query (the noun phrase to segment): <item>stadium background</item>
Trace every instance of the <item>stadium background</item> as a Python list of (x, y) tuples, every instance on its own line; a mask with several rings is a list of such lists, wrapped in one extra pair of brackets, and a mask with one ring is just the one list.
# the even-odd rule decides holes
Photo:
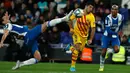
[[(101, 45), (100, 40), (103, 32), (102, 31), (104, 28), (104, 18), (110, 13), (110, 9), (112, 4), (118, 4), (120, 8), (119, 11), (122, 15), (124, 15), (125, 22), (122, 33), (121, 32), (122, 36), (120, 37), (121, 41), (121, 45), (124, 46), (127, 52), (126, 53), (126, 60), (128, 60), (127, 58), (129, 55), (130, 34), (129, 30), (130, 26), (129, 23), (130, 25), (129, 18), (130, 20), (129, 13), (130, 15), (129, 2), (130, 4), (129, 0), (84, 0), (0, 0), (0, 17), (6, 9), (11, 15), (11, 17), (10, 19), (12, 23), (22, 25), (27, 25), (31, 28), (37, 25), (41, 24), (46, 21), (49, 20), (56, 18), (62, 17), (71, 10), (73, 10), (77, 8), (84, 8), (85, 4), (88, 2), (93, 2), (94, 4), (94, 10), (93, 12), (95, 16), (96, 20), (96, 32), (95, 37), (92, 44), (87, 47), (90, 47), (93, 51), (93, 59), (92, 63), (99, 63), (99, 57), (101, 50), (100, 44)], [(64, 48), (66, 44), (72, 43), (72, 39), (70, 34), (69, 33), (69, 27), (66, 22), (63, 22), (54, 27), (50, 28), (44, 33), (39, 36), (39, 41), (38, 39), (39, 45), (39, 49), (42, 55), (42, 62), (48, 62), (48, 61), (52, 62), (56, 61), (57, 62), (67, 62), (71, 60), (71, 58), (70, 54), (66, 54), (62, 49)], [(22, 60), (29, 59), (27, 58), (32, 57), (28, 49), (27, 53), (26, 51), (25, 48), (22, 47), (22, 43), (20, 42), (23, 42), (21, 37), (17, 36), (16, 34), (10, 33), (9, 37), (7, 38), (5, 42), (8, 45), (1, 49), (0, 50), (0, 60), (9, 61), (15, 61), (20, 58)], [(22, 55), (23, 56), (24, 54), (24, 57), (23, 57), (19, 57), (22, 56), (18, 54), (20, 53), (21, 51)], [(106, 62), (111, 63), (111, 58)], [(2, 24), (0, 20), (0, 25), (2, 28)], [(19, 49), (23, 48), (22, 51)], [(80, 62), (81, 60), (79, 59), (78, 61)], [(1, 37), (2, 35), (2, 34), (0, 35)]]

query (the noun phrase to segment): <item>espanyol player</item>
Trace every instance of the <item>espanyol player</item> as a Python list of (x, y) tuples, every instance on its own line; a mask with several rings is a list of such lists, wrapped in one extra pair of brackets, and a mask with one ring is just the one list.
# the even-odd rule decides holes
[(38, 51), (38, 46), (37, 39), (41, 32), (42, 34), (48, 27), (55, 26), (55, 25), (64, 21), (69, 21), (69, 18), (73, 12), (73, 9), (69, 14), (62, 18), (52, 19), (54, 20), (48, 21), (40, 25), (35, 26), (35, 27), (30, 30), (29, 30), (27, 26), (20, 26), (15, 24), (11, 24), (9, 20), (9, 16), (7, 11), (4, 16), (1, 18), (3, 19), (2, 23), (5, 24), (4, 31), (3, 31), (4, 33), (1, 40), (0, 45), (0, 49), (3, 45), (4, 41), (9, 33), (9, 32), (13, 32), (18, 34), (19, 35), (24, 36), (24, 45), (28, 47), (30, 50), (31, 48), (32, 55), (33, 53), (34, 58), (31, 58), (27, 60), (22, 62), (18, 61), (17, 60), (16, 67), (15, 65), (12, 69), (14, 70), (20, 68), (21, 66), (30, 65), (34, 64), (41, 60), (41, 56), (39, 50)]
[(123, 24), (123, 16), (122, 15), (118, 13), (118, 6), (116, 5), (112, 5), (111, 12), (112, 13), (108, 15), (105, 20), (105, 28), (104, 33), (102, 39), (102, 51), (100, 57), (100, 66), (99, 71), (103, 71), (104, 69), (104, 65), (106, 52), (109, 45), (111, 42), (111, 44), (113, 48), (114, 49), (110, 51), (113, 53), (118, 53), (119, 52), (119, 48), (120, 44), (119, 35), (118, 35), (121, 30), (122, 30)]

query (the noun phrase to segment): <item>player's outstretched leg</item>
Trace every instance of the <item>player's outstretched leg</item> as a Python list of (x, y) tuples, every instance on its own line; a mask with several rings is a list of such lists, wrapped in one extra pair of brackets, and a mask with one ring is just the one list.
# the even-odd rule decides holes
[(81, 45), (79, 44), (75, 44), (75, 46), (73, 46), (70, 44), (69, 44), (63, 49), (66, 51), (71, 51), (72, 53), (72, 58), (70, 70), (72, 72), (76, 71), (75, 65), (78, 57), (79, 51)]
[(70, 13), (65, 16), (61, 18), (57, 18), (50, 21), (48, 21), (42, 24), (42, 30), (40, 31), (44, 32), (47, 28), (48, 27), (55, 26), (55, 25), (65, 21), (69, 21), (71, 14), (72, 16), (73, 10), (72, 10), (69, 12)]
[(109, 59), (108, 58), (110, 54), (114, 53), (114, 50), (110, 48), (107, 48), (107, 53), (106, 51), (105, 59)]
[(70, 14), (68, 14), (62, 18), (57, 18), (47, 22), (47, 27), (54, 26), (59, 23), (66, 21), (69, 21), (71, 14), (72, 16), (73, 10), (72, 10), (68, 13)]
[(11, 69), (14, 70), (19, 69), (21, 67), (26, 65), (30, 65), (34, 64), (38, 62), (37, 59), (33, 58), (30, 59), (22, 62), (19, 61), (19, 59), (16, 63), (16, 65)]
[(18, 69), (20, 65), (20, 61), (19, 60), (15, 63), (17, 64), (13, 67), (12, 66), (12, 70), (14, 70)]
[(72, 57), (70, 70), (70, 71), (74, 72), (72, 71), (76, 71), (76, 68), (75, 67), (78, 56), (79, 52), (77, 49), (73, 49), (72, 52)]
[(99, 71), (104, 71), (104, 67), (105, 57), (107, 49), (102, 49), (102, 51), (100, 57), (100, 66)]
[(79, 43), (75, 44), (75, 45), (70, 47), (70, 49), (72, 52), (72, 57), (70, 70), (71, 71), (73, 72), (77, 70), (76, 69), (75, 67), (78, 56), (81, 45), (82, 44)]
[[(35, 64), (39, 61), (41, 60), (41, 56), (39, 51), (34, 49), (35, 50), (34, 53), (34, 58), (31, 58), (22, 62), (21, 62), (18, 60), (16, 64), (17, 65), (13, 67), (12, 70), (15, 70), (23, 66)], [(34, 48), (36, 48), (35, 46)]]

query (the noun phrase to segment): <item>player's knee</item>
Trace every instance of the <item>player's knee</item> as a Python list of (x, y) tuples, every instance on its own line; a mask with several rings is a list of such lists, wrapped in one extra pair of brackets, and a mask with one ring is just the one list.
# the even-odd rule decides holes
[(102, 49), (101, 55), (103, 56), (107, 55), (106, 54), (107, 49)]
[(44, 32), (47, 28), (48, 27), (47, 24), (49, 22), (46, 22), (42, 24), (42, 32)]
[(74, 46), (77, 51), (80, 51), (81, 47), (81, 44), (77, 44)]
[(115, 49), (115, 53), (118, 53), (119, 51), (119, 49)]
[(117, 53), (119, 52), (119, 47), (118, 46), (114, 46), (114, 52)]
[(41, 60), (41, 56), (39, 52), (40, 51), (36, 51), (34, 55), (34, 59), (35, 57), (39, 62)]
[(75, 49), (73, 52), (75, 55), (78, 55), (79, 51)]
[(41, 60), (41, 56), (37, 56), (39, 57), (35, 57), (39, 62)]

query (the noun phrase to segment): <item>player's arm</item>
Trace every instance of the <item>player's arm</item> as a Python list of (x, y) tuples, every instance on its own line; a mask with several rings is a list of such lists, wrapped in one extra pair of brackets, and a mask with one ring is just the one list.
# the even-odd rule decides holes
[(73, 34), (73, 22), (71, 21), (69, 21), (69, 25), (68, 23), (70, 29), (69, 33), (72, 34)]
[(107, 36), (109, 35), (107, 34), (111, 32), (111, 31), (110, 27), (111, 23), (109, 18), (107, 16), (105, 19), (105, 27), (104, 25), (105, 29), (104, 35)]
[(124, 23), (124, 17), (122, 15), (122, 21), (120, 27), (119, 25), (119, 30), (118, 35), (121, 36), (122, 36), (122, 31)]
[(92, 16), (90, 21), (91, 29), (90, 37), (88, 41), (88, 44), (91, 44), (94, 37), (95, 31), (96, 29), (95, 18), (96, 17)]
[(73, 34), (73, 21), (76, 17), (74, 13), (70, 16), (70, 20), (68, 24), (70, 29), (70, 33)]
[(93, 39), (95, 32), (95, 27), (92, 27), (91, 29), (90, 40), (94, 40)]
[(109, 35), (109, 33), (115, 34), (116, 33), (111, 30), (111, 24), (113, 23), (111, 23), (109, 18), (107, 16), (105, 19), (105, 31), (104, 35), (107, 36)]
[(77, 18), (83, 17), (82, 16), (84, 13), (82, 9), (78, 8), (76, 9), (75, 9), (73, 13), (70, 17), (70, 19), (71, 21)]
[(68, 24), (70, 29), (73, 29), (73, 20), (75, 19), (75, 15), (73, 13), (72, 16), (71, 15), (70, 20)]
[(83, 10), (79, 8), (77, 8), (77, 10), (76, 8), (70, 18), (69, 26), (70, 28), (70, 33), (73, 33), (73, 20), (82, 16), (83, 14)]
[(0, 49), (2, 47), (4, 42), (8, 35), (10, 30), (12, 29), (12, 25), (9, 23), (7, 25), (6, 23), (6, 27), (5, 25), (3, 32), (4, 31), (0, 44)]
[(110, 31), (110, 22), (108, 17), (106, 17), (105, 20), (105, 29), (108, 31)]
[[(4, 33), (1, 40), (0, 44), (4, 44), (3, 43), (8, 35), (9, 34), (9, 30), (4, 30)], [(1, 45), (0, 47), (2, 47)]]

